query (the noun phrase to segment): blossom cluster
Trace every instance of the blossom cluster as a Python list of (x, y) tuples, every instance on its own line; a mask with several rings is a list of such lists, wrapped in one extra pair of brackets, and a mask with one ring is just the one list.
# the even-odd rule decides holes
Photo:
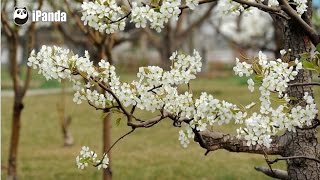
[(104, 169), (108, 168), (109, 160), (109, 159), (107, 155), (108, 154), (104, 154), (102, 159), (97, 159), (97, 155), (94, 151), (90, 151), (89, 147), (85, 146), (83, 146), (80, 151), (79, 155), (76, 158), (76, 165), (77, 165), (79, 169), (83, 169), (87, 167), (89, 165), (93, 165), (97, 167), (99, 169), (103, 168)]
[[(162, 1), (161, 5), (151, 6), (136, 2), (132, 2), (130, 5), (130, 10), (128, 10), (127, 15), (122, 8), (116, 2), (115, 0), (107, 1), (84, 2), (82, 5), (82, 19), (85, 25), (88, 25), (92, 27), (101, 32), (105, 32), (108, 34), (118, 31), (124, 30), (125, 22), (128, 17), (127, 16), (131, 14), (131, 18), (130, 22), (134, 23), (136, 28), (145, 28), (149, 22), (151, 28), (159, 32), (170, 19), (177, 20), (181, 12), (179, 7), (181, 4), (181, 0), (170, 0)], [(186, 4), (190, 9), (194, 9), (198, 4), (198, 0), (186, 0)]]
[[(295, 66), (289, 66), (289, 64), (284, 62), (280, 59), (273, 61), (267, 59), (267, 56), (260, 51), (257, 61), (255, 65), (255, 72), (257, 77), (262, 77), (261, 84), (259, 88), (260, 94), (259, 100), (261, 105), (259, 112), (255, 112), (248, 118), (244, 120), (245, 128), (239, 128), (237, 132), (239, 136), (244, 136), (248, 145), (262, 144), (268, 147), (272, 139), (270, 139), (271, 135), (275, 134), (280, 130), (286, 129), (290, 131), (295, 131), (295, 127), (301, 127), (304, 125), (310, 125), (312, 121), (315, 117), (318, 111), (312, 97), (307, 92), (303, 98), (306, 103), (305, 108), (299, 105), (290, 108), (287, 103), (291, 100), (285, 92), (289, 82), (294, 79), (294, 78), (302, 68), (302, 64), (297, 59), (295, 62)], [(246, 63), (237, 61), (236, 66), (234, 69), (235, 73), (242, 77), (241, 71), (248, 76), (251, 75), (254, 69), (252, 65), (250, 66)], [(284, 103), (275, 108), (271, 107), (271, 94), (275, 92), (278, 94), (278, 97), (284, 99)], [(254, 91), (254, 81), (250, 78), (248, 81), (248, 87), (250, 91)]]
[(88, 25), (98, 31), (107, 33), (108, 34), (113, 33), (120, 30), (120, 31), (124, 30), (125, 26), (125, 19), (120, 20), (125, 14), (121, 8), (121, 7), (117, 5), (115, 0), (106, 1), (86, 2), (83, 2), (82, 7), (82, 15), (81, 19), (84, 23), (84, 25)]
[(296, 9), (297, 13), (301, 16), (304, 12), (306, 12), (308, 7), (307, 5), (308, 1), (306, 0), (294, 0), (294, 1), (296, 4)]
[[(130, 106), (134, 106), (139, 109), (153, 112), (158, 111), (169, 113), (177, 119), (190, 119), (189, 123), (185, 126), (185, 130), (179, 131), (179, 139), (183, 147), (186, 147), (190, 140), (194, 135), (194, 130), (199, 131), (204, 131), (211, 128), (216, 124), (220, 125), (227, 124), (232, 122), (244, 125), (237, 131), (239, 136), (247, 140), (248, 145), (262, 144), (269, 147), (271, 140), (270, 136), (281, 130), (286, 129), (294, 131), (296, 127), (301, 127), (306, 124), (310, 124), (317, 112), (313, 97), (306, 93), (304, 99), (306, 106), (303, 107), (299, 105), (292, 107), (288, 106), (289, 98), (285, 92), (289, 82), (295, 77), (302, 68), (301, 62), (296, 61), (294, 66), (288, 64), (279, 59), (272, 61), (268, 59), (266, 55), (261, 52), (252, 64), (238, 60), (234, 69), (235, 73), (240, 76), (255, 76), (254, 80), (250, 78), (248, 81), (249, 91), (254, 91), (255, 85), (259, 85), (260, 97), (259, 96), (260, 106), (259, 111), (250, 113), (250, 108), (259, 103), (252, 103), (246, 106), (238, 106), (226, 101), (217, 99), (212, 95), (202, 92), (199, 98), (195, 97), (190, 91), (183, 92), (177, 91), (180, 85), (188, 84), (190, 80), (195, 79), (197, 73), (201, 71), (201, 58), (198, 52), (194, 51), (192, 55), (186, 55), (182, 53), (174, 52), (169, 59), (172, 63), (170, 71), (166, 71), (159, 67), (155, 66), (141, 67), (137, 75), (137, 79), (131, 82), (121, 82), (115, 71), (115, 67), (111, 65), (105, 60), (101, 60), (96, 68), (89, 59), (88, 53), (83, 57), (74, 54), (68, 50), (57, 47), (49, 47), (43, 46), (37, 54), (33, 51), (29, 59), (28, 65), (39, 69), (39, 73), (43, 74), (48, 79), (69, 79), (74, 85), (74, 101), (79, 104), (83, 101), (87, 101), (91, 105), (98, 108), (122, 106), (126, 108)], [(275, 91), (279, 98), (286, 100), (280, 105), (271, 106), (272, 99), (271, 96)], [(94, 90), (95, 86), (99, 86), (105, 91), (101, 93)], [(77, 75), (85, 78), (88, 82), (78, 81)]]

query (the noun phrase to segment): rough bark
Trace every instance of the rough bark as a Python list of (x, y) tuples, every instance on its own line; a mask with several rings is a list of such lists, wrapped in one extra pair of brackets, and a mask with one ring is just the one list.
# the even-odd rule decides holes
[(283, 180), (288, 180), (288, 173), (285, 171), (277, 169), (272, 169), (272, 170), (268, 167), (269, 168), (265, 167), (255, 167), (255, 170), (259, 171), (273, 178), (275, 178)]
[[(286, 151), (281, 155), (285, 157), (294, 156), (305, 156), (315, 158), (319, 158), (319, 145), (317, 139), (316, 133), (316, 129), (304, 130), (298, 129), (297, 132), (285, 132), (286, 142)], [(289, 60), (293, 61), (297, 58), (299, 54), (304, 53), (310, 53), (311, 49), (311, 42), (308, 37), (302, 29), (296, 27), (300, 27), (298, 25), (291, 21), (285, 24), (284, 33), (284, 43), (285, 49), (291, 49)], [(287, 168), (289, 179), (306, 179), (310, 180), (315, 179), (320, 179), (320, 164), (314, 161), (298, 158), (300, 159), (295, 159), (287, 160)], [(313, 94), (311, 86), (294, 86), (288, 88), (288, 95), (297, 99), (296, 100), (289, 102), (293, 105), (295, 105), (303, 100), (304, 93), (307, 92), (310, 94)], [(295, 80), (289, 83), (311, 83), (311, 71), (300, 71)], [(308, 18), (308, 16), (304, 16), (304, 18)], [(307, 23), (310, 19), (306, 19)], [(306, 104), (300, 104), (301, 106)]]
[(199, 142), (199, 144), (209, 151), (214, 151), (220, 149), (224, 149), (231, 152), (242, 152), (246, 153), (263, 154), (277, 155), (281, 154), (284, 149), (283, 144), (283, 138), (281, 135), (280, 137), (276, 136), (272, 137), (272, 143), (269, 148), (259, 145), (253, 145), (247, 146), (247, 142), (243, 139), (239, 139), (232, 135), (228, 134), (226, 134), (214, 131), (202, 131), (204, 132), (200, 132), (202, 139), (204, 143), (202, 144), (200, 139), (196, 136), (195, 137), (195, 141)]

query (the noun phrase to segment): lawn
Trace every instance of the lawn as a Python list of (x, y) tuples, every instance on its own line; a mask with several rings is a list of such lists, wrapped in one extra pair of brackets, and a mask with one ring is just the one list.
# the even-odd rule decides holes
[[(266, 166), (264, 156), (240, 153), (232, 153), (222, 150), (210, 153), (204, 157), (205, 150), (201, 148), (193, 141), (187, 149), (180, 148), (178, 137), (179, 128), (174, 128), (169, 120), (165, 120), (155, 127), (148, 129), (139, 129), (118, 143), (112, 152), (113, 177), (117, 180), (128, 179), (138, 180), (145, 179), (231, 179), (270, 179), (262, 174), (255, 171), (253, 166)], [(76, 105), (72, 102), (72, 94), (68, 94), (67, 109), (72, 118), (71, 130), (75, 140), (75, 145), (68, 148), (62, 146), (62, 135), (59, 128), (57, 106), (59, 95), (36, 96), (26, 97), (22, 120), (18, 167), (19, 179), (23, 180), (36, 179), (44, 180), (51, 179), (101, 179), (101, 172), (92, 167), (85, 170), (77, 170), (75, 163), (75, 159), (82, 145), (86, 145), (98, 151), (102, 149), (102, 131), (101, 113), (86, 104)], [(191, 82), (194, 94), (198, 94), (202, 91), (206, 91), (221, 99), (225, 99), (235, 103), (247, 104), (256, 99), (257, 94), (250, 94), (246, 88), (244, 79), (227, 77), (223, 78), (213, 78), (203, 77), (198, 80)], [(7, 160), (13, 98), (2, 98), (1, 111), (2, 124), (1, 128), (2, 136), (2, 145), (1, 158), (2, 172), (1, 177), (5, 179)], [(118, 127), (113, 120), (112, 135), (113, 141), (129, 130), (122, 121)], [(234, 126), (215, 127), (220, 131), (233, 132)], [(284, 168), (284, 163), (277, 163), (274, 168)], [(131, 79), (132, 75), (124, 75), (126, 80)], [(150, 114), (139, 113), (143, 116), (150, 116)], [(319, 88), (315, 94), (320, 94)], [(113, 115), (116, 120), (118, 115)]]

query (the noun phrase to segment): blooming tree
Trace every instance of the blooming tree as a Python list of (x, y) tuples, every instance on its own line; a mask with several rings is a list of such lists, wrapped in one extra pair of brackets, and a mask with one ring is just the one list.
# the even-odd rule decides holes
[[(43, 46), (38, 53), (33, 51), (30, 56), (28, 65), (39, 70), (42, 75), (48, 79), (67, 79), (73, 83), (75, 91), (73, 101), (78, 104), (86, 102), (98, 110), (109, 110), (121, 113), (126, 117), (127, 125), (133, 129), (117, 140), (111, 147), (124, 137), (133, 132), (138, 128), (150, 128), (166, 118), (172, 120), (175, 127), (181, 127), (178, 137), (182, 147), (187, 147), (191, 139), (195, 141), (208, 152), (223, 149), (233, 152), (242, 152), (264, 154), (270, 168), (258, 167), (256, 169), (270, 176), (282, 179), (320, 179), (320, 172), (320, 146), (317, 141), (316, 128), (320, 124), (317, 118), (318, 110), (315, 103), (311, 86), (320, 84), (311, 82), (311, 75), (310, 70), (319, 71), (320, 45), (317, 46), (317, 52), (311, 57), (311, 42), (315, 45), (319, 43), (319, 35), (309, 26), (311, 16), (310, 1), (304, 0), (295, 0), (289, 2), (285, 0), (259, 1), (232, 0), (225, 3), (225, 9), (230, 13), (237, 15), (244, 11), (251, 11), (253, 7), (270, 13), (274, 21), (278, 21), (283, 31), (284, 45), (280, 59), (269, 59), (263, 52), (259, 52), (257, 57), (249, 58), (245, 63), (236, 58), (236, 65), (233, 69), (236, 75), (248, 77), (248, 88), (250, 92), (259, 91), (260, 96), (256, 101), (244, 106), (218, 99), (213, 95), (203, 92), (197, 97), (191, 93), (191, 86), (189, 81), (196, 78), (197, 73), (201, 70), (201, 58), (196, 49), (190, 56), (176, 50), (170, 57), (171, 65), (169, 71), (156, 66), (140, 67), (136, 79), (129, 83), (122, 82), (116, 72), (114, 67), (103, 58), (95, 67), (88, 53), (81, 57), (67, 49)], [(128, 1), (127, 6), (123, 7), (114, 0), (105, 1), (99, 0), (95, 2), (83, 2), (82, 7), (82, 21), (97, 30), (108, 34), (124, 30), (126, 23), (134, 23), (137, 29), (148, 26), (159, 33), (166, 24), (177, 20), (184, 9), (195, 9), (200, 4), (212, 3), (216, 0), (186, 0), (184, 4), (178, 0), (170, 0), (150, 3)], [(76, 160), (78, 167), (82, 170), (90, 164), (99, 168), (108, 168), (108, 156), (106, 151), (99, 160), (95, 152), (84, 146)], [(214, 131), (212, 126), (235, 123), (238, 127), (236, 136)], [(273, 170), (270, 165), (280, 160), (287, 160), (287, 171)], [(153, 118), (145, 119), (136, 115), (136, 109), (153, 112), (157, 115)], [(269, 154), (283, 156), (273, 160), (267, 159)], [(188, 91), (182, 92), (178, 90), (180, 86), (188, 86)], [(257, 111), (252, 110), (252, 106), (259, 106)], [(101, 88), (104, 92), (98, 92), (95, 88)], [(78, 81), (79, 76), (87, 81)]]
[[(13, 13), (14, 7), (17, 7), (17, 1), (3, 1), (1, 4), (1, 32), (3, 32), (6, 41), (8, 45), (9, 55), (8, 59), (10, 75), (12, 79), (13, 88), (14, 96), (14, 101), (12, 109), (12, 118), (11, 135), (9, 148), (8, 169), (8, 174), (7, 179), (11, 180), (17, 178), (17, 162), (19, 142), (20, 137), (21, 115), (24, 105), (23, 100), (28, 89), (30, 84), (32, 68), (27, 68), (25, 75), (25, 80), (22, 76), (21, 69), (20, 70), (19, 60), (23, 61), (23, 59), (19, 59), (18, 47), (25, 45), (20, 41), (25, 37), (27, 44), (23, 49), (28, 55), (34, 47), (35, 49), (35, 32), (38, 27), (34, 22), (25, 24), (26, 25), (22, 28), (15, 25), (10, 17)], [(31, 8), (36, 9), (41, 9), (43, 4), (43, 0), (39, 0), (34, 2)], [(21, 57), (26, 59), (28, 57)]]

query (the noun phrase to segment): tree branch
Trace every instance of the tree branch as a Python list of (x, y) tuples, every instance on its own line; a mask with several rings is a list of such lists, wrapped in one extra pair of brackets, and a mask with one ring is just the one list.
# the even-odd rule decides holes
[(288, 86), (309, 86), (313, 85), (316, 86), (320, 86), (320, 83), (316, 82), (313, 82), (309, 83), (300, 83), (288, 84)]
[(290, 6), (286, 0), (278, 0), (280, 5), (281, 5), (281, 9), (285, 12), (299, 24), (306, 32), (309, 36), (310, 39), (315, 46), (320, 42), (320, 40), (319, 36), (315, 30), (299, 16), (294, 9)]
[(78, 27), (82, 30), (84, 34), (88, 36), (91, 41), (93, 41), (93, 43), (99, 43), (99, 41), (96, 37), (93, 32), (87, 29), (83, 24), (80, 17), (79, 16), (76, 12), (72, 11), (69, 3), (68, 0), (64, 0), (66, 7), (69, 13), (70, 14), (74, 17), (74, 21), (75, 20)]
[(145, 121), (141, 120), (137, 118), (134, 118), (141, 122), (142, 123), (137, 124), (128, 121), (127, 124), (127, 125), (132, 127), (133, 128), (139, 128), (144, 127), (142, 128), (147, 128), (151, 127), (159, 122), (164, 119), (168, 117), (170, 115), (167, 113), (163, 113), (162, 115), (155, 117)]
[(214, 1), (209, 7), (205, 13), (196, 21), (194, 22), (187, 28), (181, 33), (178, 36), (178, 38), (183, 38), (187, 37), (187, 36), (194, 28), (199, 26), (200, 25), (210, 16), (211, 12), (216, 5), (217, 5), (217, 1)]
[(306, 159), (314, 161), (320, 164), (320, 160), (319, 159), (305, 156), (291, 156), (289, 157), (279, 157), (273, 160), (269, 160), (269, 162), (267, 163), (273, 164), (281, 160), (285, 160), (296, 159), (301, 159), (299, 158), (304, 159)]
[(60, 23), (54, 23), (54, 27), (55, 25), (56, 27), (63, 36), (64, 37), (70, 41), (75, 44), (83, 44), (87, 42), (84, 39), (80, 38), (76, 38), (68, 32), (67, 31), (65, 28), (64, 29)]
[[(27, 54), (29, 55), (34, 47), (35, 41), (35, 36), (36, 26), (35, 22), (32, 22), (27, 32), (28, 40), (27, 50)], [(26, 92), (29, 87), (31, 79), (32, 73), (32, 68), (28, 66), (27, 67), (26, 78), (24, 82), (24, 85), (22, 91), (22, 96), (24, 96)], [(38, 4), (39, 2), (37, 9), (40, 10), (42, 8), (43, 4), (43, 0), (38, 0)]]
[(148, 39), (153, 45), (154, 46), (158, 48), (161, 48), (161, 40), (158, 36), (154, 35), (154, 33), (147, 27), (145, 28), (143, 28), (142, 31), (147, 35)]
[(269, 168), (265, 167), (255, 167), (255, 171), (256, 170), (263, 173), (268, 176), (269, 176), (273, 178), (282, 179), (280, 180), (285, 180), (289, 179), (287, 171), (280, 170), (278, 169), (273, 169), (272, 172)]
[[(277, 155), (281, 154), (281, 145), (279, 142), (279, 137), (275, 135), (272, 139), (272, 142), (269, 148), (261, 145), (253, 145), (247, 146), (247, 144), (246, 140), (242, 139), (238, 139), (238, 138), (232, 135), (213, 131), (204, 131), (200, 133), (209, 151), (214, 151), (220, 149), (224, 149), (231, 152), (243, 152), (247, 153), (264, 154), (266, 153), (272, 155)], [(195, 138), (195, 141), (198, 142), (199, 140)]]

